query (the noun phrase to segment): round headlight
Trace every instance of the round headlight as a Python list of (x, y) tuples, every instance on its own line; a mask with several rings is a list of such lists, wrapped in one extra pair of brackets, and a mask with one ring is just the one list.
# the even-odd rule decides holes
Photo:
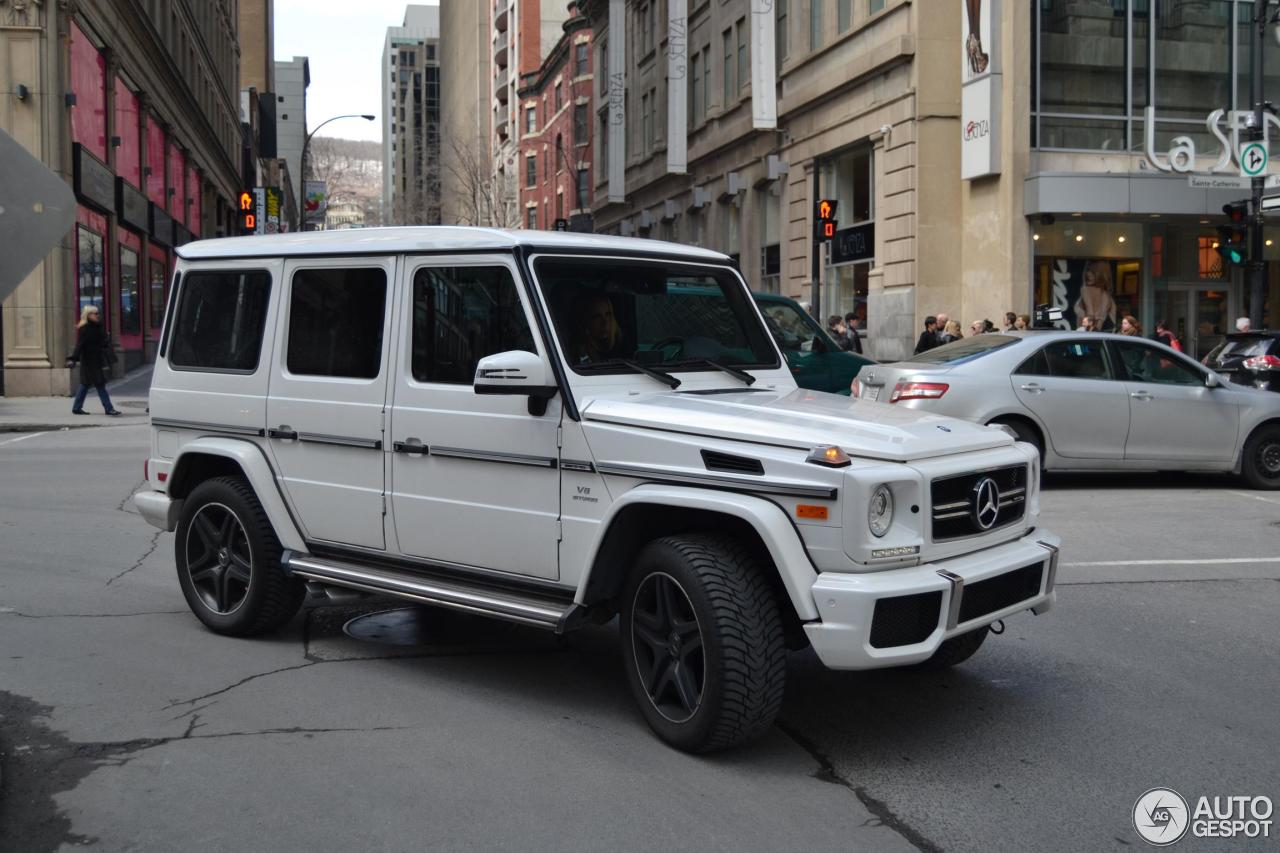
[(882, 484), (875, 489), (869, 502), (868, 517), (869, 529), (875, 537), (883, 537), (888, 531), (892, 523), (893, 513), (893, 500), (891, 491), (887, 486)]

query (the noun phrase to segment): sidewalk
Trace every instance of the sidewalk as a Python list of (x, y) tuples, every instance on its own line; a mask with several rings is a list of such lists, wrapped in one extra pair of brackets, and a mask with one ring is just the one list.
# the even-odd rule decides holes
[(117, 417), (109, 417), (103, 414), (96, 392), (91, 389), (85, 403), (85, 409), (90, 415), (73, 415), (71, 411), (72, 397), (0, 397), (0, 433), (19, 432), (36, 432), (113, 425), (142, 424), (147, 422), (147, 395), (151, 378), (151, 365), (143, 365), (126, 376), (108, 383), (108, 390), (113, 403), (124, 415)]

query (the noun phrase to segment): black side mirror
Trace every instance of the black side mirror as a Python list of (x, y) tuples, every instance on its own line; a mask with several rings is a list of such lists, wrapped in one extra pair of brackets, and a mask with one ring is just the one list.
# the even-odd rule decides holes
[(815, 335), (812, 342), (812, 351), (816, 353), (823, 353), (827, 352), (828, 348), (824, 340), (819, 335)]

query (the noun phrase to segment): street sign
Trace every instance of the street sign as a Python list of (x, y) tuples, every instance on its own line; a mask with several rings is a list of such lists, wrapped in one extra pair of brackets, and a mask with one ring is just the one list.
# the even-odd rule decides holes
[(22, 145), (4, 131), (0, 131), (0, 257), (0, 301), (4, 300), (25, 278), (74, 225), (76, 212), (76, 200), (66, 180), (51, 171)]
[(1280, 210), (1280, 196), (1271, 196), (1261, 198), (1261, 207), (1263, 211)]
[(1242, 176), (1250, 178), (1262, 176), (1266, 171), (1268, 160), (1268, 151), (1266, 143), (1262, 141), (1254, 141), (1242, 146), (1240, 153), (1240, 172)]
[(1188, 186), (1192, 189), (1206, 189), (1210, 190), (1225, 189), (1249, 189), (1251, 185), (1251, 179), (1246, 177), (1210, 175), (1197, 174), (1188, 176)]

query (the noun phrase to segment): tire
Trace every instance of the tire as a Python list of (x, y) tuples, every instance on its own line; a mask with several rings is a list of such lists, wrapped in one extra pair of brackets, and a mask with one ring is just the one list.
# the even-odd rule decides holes
[(1274, 490), (1280, 488), (1280, 426), (1266, 426), (1256, 431), (1246, 442), (1242, 457), (1242, 474), (1249, 487), (1260, 490)]
[(176, 531), (175, 556), (179, 583), (190, 609), (213, 632), (233, 636), (250, 636), (273, 630), (290, 621), (297, 612), (306, 594), (303, 581), (287, 576), (280, 564), (281, 546), (266, 515), (249, 484), (239, 477), (220, 477), (200, 483), (186, 498)]
[(760, 565), (747, 548), (729, 536), (708, 533), (673, 536), (655, 540), (641, 550), (625, 588), (621, 617), (622, 653), (628, 682), (643, 716), (658, 736), (680, 750), (699, 753), (714, 752), (758, 737), (770, 728), (782, 705), (786, 675), (786, 647), (779, 605)]
[(990, 632), (989, 628), (983, 627), (971, 632), (954, 637), (944, 641), (929, 659), (920, 664), (921, 668), (934, 670), (950, 668), (966, 661), (979, 650)]
[(1036, 448), (1039, 456), (1041, 469), (1044, 470), (1045, 450), (1043, 442), (1036, 430), (1024, 421), (1015, 418), (1013, 419), (992, 421), (992, 425), (1000, 424), (1008, 427), (1015, 432), (1018, 441), (1030, 444)]

